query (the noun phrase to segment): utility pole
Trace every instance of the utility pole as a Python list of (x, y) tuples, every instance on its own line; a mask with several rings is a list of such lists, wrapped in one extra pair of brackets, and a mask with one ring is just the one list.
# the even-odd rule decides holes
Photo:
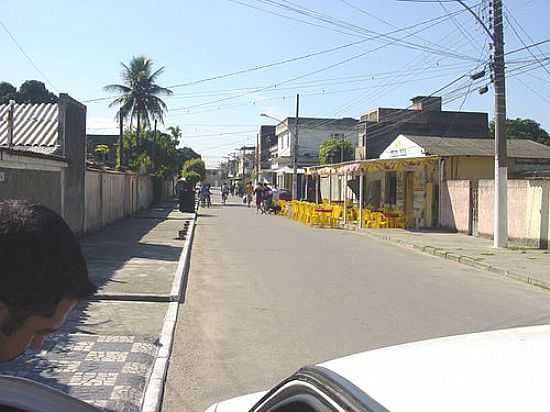
[(242, 169), (243, 183), (243, 187), (245, 183), (245, 169), (246, 155), (245, 157), (246, 151), (246, 147), (244, 146), (240, 149), (242, 149)]
[(256, 175), (256, 182), (259, 182), (260, 176), (259, 177), (260, 171), (260, 166), (261, 156), (260, 147), (261, 135), (260, 137), (261, 132), (261, 128), (260, 127), (260, 132), (257, 133), (257, 137), (255, 154), (255, 158), (256, 164), (255, 163)]
[(124, 164), (124, 151), (123, 132), (123, 115), (122, 111), (119, 111), (119, 167), (122, 167)]
[(508, 243), (507, 212), (507, 172), (508, 168), (507, 153), (507, 144), (505, 135), (506, 121), (506, 98), (505, 75), (504, 46), (503, 17), (503, 0), (493, 0), (493, 29), (492, 33), (480, 17), (475, 13), (471, 7), (464, 3), (464, 0), (455, 0), (459, 3), (473, 15), (487, 33), (493, 42), (494, 50), (493, 64), (495, 97), (495, 167), (494, 190), (494, 248), (506, 248)]
[(507, 174), (508, 170), (507, 151), (507, 145), (505, 133), (506, 123), (506, 98), (505, 75), (503, 19), (502, 0), (493, 0), (493, 19), (494, 62), (495, 111), (495, 170), (494, 189), (495, 193), (494, 202), (494, 248), (501, 248), (507, 247), (508, 240), (507, 215)]
[(295, 128), (292, 158), (293, 156), (293, 171), (292, 192), (292, 199), (296, 200), (298, 199), (297, 168), (298, 144), (299, 118), (299, 94), (297, 94), (296, 99), (296, 111), (295, 124)]

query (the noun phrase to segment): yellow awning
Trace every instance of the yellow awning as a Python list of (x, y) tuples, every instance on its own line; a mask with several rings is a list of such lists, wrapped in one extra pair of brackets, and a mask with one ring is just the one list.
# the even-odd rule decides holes
[(388, 159), (377, 159), (357, 161), (345, 163), (326, 166), (307, 167), (304, 174), (314, 176), (345, 175), (358, 175), (362, 173), (371, 172), (398, 171), (402, 171), (411, 169), (428, 164), (434, 164), (439, 157), (435, 156), (426, 156), (428, 157)]

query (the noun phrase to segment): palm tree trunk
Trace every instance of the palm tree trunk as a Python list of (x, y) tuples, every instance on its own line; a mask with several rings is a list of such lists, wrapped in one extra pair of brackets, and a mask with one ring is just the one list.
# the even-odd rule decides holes
[(137, 116), (137, 134), (136, 141), (138, 148), (141, 148), (141, 144), (142, 144), (140, 132), (141, 131), (140, 124), (140, 114), (138, 111)]

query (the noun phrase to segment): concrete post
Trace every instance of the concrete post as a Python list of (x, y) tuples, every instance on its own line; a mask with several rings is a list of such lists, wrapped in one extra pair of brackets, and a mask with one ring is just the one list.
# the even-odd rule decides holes
[(361, 173), (359, 177), (359, 227), (363, 229), (363, 200), (364, 194), (363, 190), (364, 176), (362, 170)]
[(343, 197), (342, 195), (343, 201), (343, 206), (344, 224), (348, 223), (347, 222), (347, 205), (346, 194), (347, 178), (347, 174), (344, 174), (343, 183)]
[(332, 175), (333, 174), (329, 173), (329, 204), (332, 204)]
[(320, 179), (320, 175), (317, 175), (315, 178), (315, 198), (316, 204), (319, 204), (319, 191)]

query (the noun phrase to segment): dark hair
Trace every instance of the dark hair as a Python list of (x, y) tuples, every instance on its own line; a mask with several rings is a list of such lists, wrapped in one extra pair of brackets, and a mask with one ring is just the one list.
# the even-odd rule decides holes
[(0, 260), (1, 264), (0, 287), (0, 302), (7, 306), (12, 317), (20, 323), (27, 317), (33, 315), (52, 316), (61, 300), (66, 299), (82, 300), (93, 294), (97, 289), (88, 276), (87, 266), (78, 240), (64, 220), (55, 212), (44, 206), (16, 200), (0, 201)]

